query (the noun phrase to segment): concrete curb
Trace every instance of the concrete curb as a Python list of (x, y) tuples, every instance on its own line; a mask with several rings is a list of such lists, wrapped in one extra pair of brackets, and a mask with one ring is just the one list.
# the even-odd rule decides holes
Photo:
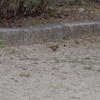
[(62, 23), (60, 24), (46, 25), (38, 27), (24, 28), (0, 28), (0, 39), (4, 40), (3, 41), (3, 45), (28, 45), (33, 44), (46, 42), (50, 42), (56, 40), (61, 40), (64, 36), (66, 39), (73, 38), (78, 38), (84, 35), (93, 34), (100, 34), (100, 22), (78, 22), (74, 23)]

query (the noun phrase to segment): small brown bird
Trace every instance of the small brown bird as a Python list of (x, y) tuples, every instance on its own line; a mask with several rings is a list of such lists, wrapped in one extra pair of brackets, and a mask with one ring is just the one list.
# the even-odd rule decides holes
[(50, 46), (50, 48), (54, 51), (55, 51), (60, 47), (58, 46)]

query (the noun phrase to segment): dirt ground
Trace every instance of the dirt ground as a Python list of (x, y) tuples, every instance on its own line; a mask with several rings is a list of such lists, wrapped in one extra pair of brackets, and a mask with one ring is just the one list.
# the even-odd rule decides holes
[[(39, 44), (24, 46), (19, 46), (13, 47), (9, 46), (0, 48), (0, 100), (100, 100), (100, 43), (96, 41), (91, 41), (71, 40), (65, 40), (63, 41), (51, 43)], [(53, 45), (57, 45), (60, 47), (56, 50), (58, 51), (54, 51), (48, 46), (53, 46)]]

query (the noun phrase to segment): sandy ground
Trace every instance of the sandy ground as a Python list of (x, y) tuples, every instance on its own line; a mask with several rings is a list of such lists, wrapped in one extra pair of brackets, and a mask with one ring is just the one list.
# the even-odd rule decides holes
[[(13, 47), (9, 46), (0, 48), (0, 100), (100, 100), (100, 43), (91, 41), (85, 41), (78, 43), (72, 40), (66, 40), (68, 41), (63, 41), (54, 43), (40, 44), (25, 46), (19, 46)], [(53, 45), (59, 45), (59, 47), (56, 51), (52, 51), (52, 49), (47, 47), (52, 46)], [(67, 46), (62, 46), (65, 44)]]

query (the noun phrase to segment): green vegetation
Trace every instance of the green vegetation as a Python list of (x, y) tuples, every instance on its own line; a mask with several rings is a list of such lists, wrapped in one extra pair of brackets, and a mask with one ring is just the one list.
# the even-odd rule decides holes
[(98, 67), (97, 72), (100, 72), (100, 69)]
[[(0, 16), (1, 14), (0, 18), (3, 19), (8, 18), (6, 19), (12, 18), (18, 16), (16, 17), (23, 16), (36, 16), (40, 15), (40, 14), (48, 11), (49, 9), (49, 12), (51, 8), (52, 11), (51, 6), (52, 5), (62, 6), (67, 5), (81, 5), (86, 4), (92, 2), (98, 2), (99, 4), (99, 0), (4, 0), (0, 1)], [(55, 17), (57, 15), (53, 12), (51, 12), (50, 11), (50, 15)]]
[(2, 44), (3, 42), (4, 41), (0, 39), (0, 47)]
[(92, 66), (88, 66), (83, 69), (90, 70), (92, 69)]
[(44, 12), (47, 6), (49, 6), (54, 2), (52, 1), (57, 1), (55, 0), (7, 0), (9, 1), (5, 0), (1, 0), (3, 1), (0, 1), (0, 16), (1, 14), (0, 18), (2, 19), (7, 18), (7, 19), (12, 18), (16, 16), (19, 16), (17, 17), (22, 16), (36, 16)]
[(88, 60), (92, 58), (88, 57), (85, 57), (85, 59), (89, 59)]
[[(55, 23), (65, 22), (84, 21), (93, 21), (100, 20), (100, 4), (100, 0), (4, 0), (0, 1), (0, 27), (28, 27), (41, 25)], [(97, 40), (96, 38), (92, 37), (93, 39)], [(45, 42), (45, 39), (44, 40)]]
[(60, 63), (60, 60), (55, 57), (53, 58), (56, 63)]
[(20, 76), (23, 77), (30, 77), (30, 74), (28, 73), (21, 73)]

